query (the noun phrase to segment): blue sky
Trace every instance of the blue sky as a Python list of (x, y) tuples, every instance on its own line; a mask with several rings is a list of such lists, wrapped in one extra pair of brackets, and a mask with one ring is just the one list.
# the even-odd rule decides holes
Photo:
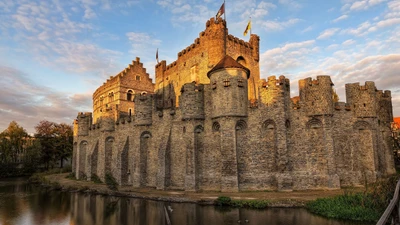
[[(155, 52), (159, 47), (159, 58), (171, 62), (177, 59), (177, 53), (193, 42), (204, 29), (206, 21), (215, 15), (223, 1), (207, 0), (96, 0), (0, 0), (0, 117), (0, 130), (4, 130), (11, 120), (15, 120), (30, 132), (34, 132), (34, 127), (39, 121), (44, 119), (56, 122), (71, 123), (79, 111), (91, 111), (91, 95), (108, 77), (121, 71), (138, 56), (154, 78)], [(291, 80), (292, 98), (298, 94), (297, 84), (299, 79), (324, 74), (331, 75), (341, 101), (345, 101), (344, 88), (345, 83), (374, 81), (379, 89), (388, 89), (392, 91), (394, 115), (400, 117), (400, 0), (277, 0), (273, 1), (239, 0), (226, 0), (226, 15), (229, 33), (246, 40), (243, 33), (250, 16), (252, 17), (252, 33), (258, 34), (261, 39), (260, 49), (261, 55), (260, 66), (262, 79), (272, 75), (284, 75)]]

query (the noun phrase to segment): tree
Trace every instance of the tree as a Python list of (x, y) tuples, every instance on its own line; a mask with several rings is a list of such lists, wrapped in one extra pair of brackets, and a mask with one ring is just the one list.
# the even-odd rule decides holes
[(34, 137), (38, 139), (40, 143), (41, 149), (42, 162), (45, 164), (45, 168), (47, 169), (49, 168), (51, 163), (54, 161), (55, 151), (56, 146), (55, 145), (55, 131), (56, 123), (45, 120), (41, 120), (35, 127), (36, 132)]
[(26, 131), (23, 127), (19, 126), (17, 122), (13, 121), (11, 121), (7, 129), (3, 131), (0, 135), (0, 159), (2, 163), (16, 163), (18, 158), (19, 154), (23, 153), (24, 148), (24, 144), (25, 144), (28, 137), (28, 135)]
[(57, 140), (56, 147), (56, 158), (61, 161), (60, 162), (60, 166), (62, 169), (64, 160), (67, 159), (72, 156), (73, 146), (73, 130), (72, 126), (64, 123), (63, 123), (56, 125), (56, 131), (55, 129)]
[(47, 169), (57, 161), (60, 160), (60, 166), (63, 167), (63, 161), (72, 155), (73, 130), (71, 126), (64, 123), (59, 124), (45, 120), (39, 122), (39, 124), (35, 126), (36, 132), (35, 136), (40, 142), (42, 159), (44, 164)]

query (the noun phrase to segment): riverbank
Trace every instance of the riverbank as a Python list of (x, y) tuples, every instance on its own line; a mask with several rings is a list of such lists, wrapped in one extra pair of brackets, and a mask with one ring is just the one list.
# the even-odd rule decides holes
[[(67, 178), (68, 173), (62, 173), (58, 174), (45, 175), (46, 182), (43, 184), (48, 185), (54, 188), (74, 192), (78, 191), (83, 192), (107, 195), (128, 197), (161, 201), (175, 202), (194, 203), (210, 205), (215, 203), (214, 201), (221, 196), (229, 197), (234, 200), (266, 200), (269, 202), (268, 207), (305, 207), (306, 203), (321, 198), (327, 198), (342, 195), (346, 189), (334, 190), (317, 190), (301, 191), (285, 192), (263, 191), (232, 193), (210, 192), (206, 191), (202, 192), (188, 192), (176, 190), (171, 190), (163, 191), (150, 188), (134, 188), (131, 186), (118, 186), (118, 191), (113, 191), (108, 188), (106, 184), (96, 183), (89, 181), (74, 180)], [(364, 188), (352, 188), (351, 192), (362, 192)]]

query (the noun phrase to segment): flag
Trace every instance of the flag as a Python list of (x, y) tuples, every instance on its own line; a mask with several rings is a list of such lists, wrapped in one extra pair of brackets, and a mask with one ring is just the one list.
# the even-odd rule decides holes
[(216, 13), (216, 17), (217, 19), (222, 16), (225, 12), (225, 6), (224, 8), (225, 1), (221, 6), (217, 14)]
[(156, 55), (157, 65), (159, 63), (158, 54), (158, 49), (157, 47)]
[(248, 23), (244, 32), (243, 35), (246, 36), (249, 31), (250, 29), (251, 31), (251, 19)]

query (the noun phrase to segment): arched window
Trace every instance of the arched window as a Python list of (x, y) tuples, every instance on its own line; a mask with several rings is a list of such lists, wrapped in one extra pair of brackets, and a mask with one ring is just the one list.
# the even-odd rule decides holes
[(243, 56), (239, 56), (236, 61), (240, 64), (244, 66), (246, 66), (246, 62)]
[(133, 99), (133, 91), (131, 90), (130, 89), (127, 93), (127, 99), (128, 101), (132, 101)]
[(114, 101), (114, 93), (112, 92), (111, 91), (108, 95), (109, 99), (108, 102), (110, 102)]

